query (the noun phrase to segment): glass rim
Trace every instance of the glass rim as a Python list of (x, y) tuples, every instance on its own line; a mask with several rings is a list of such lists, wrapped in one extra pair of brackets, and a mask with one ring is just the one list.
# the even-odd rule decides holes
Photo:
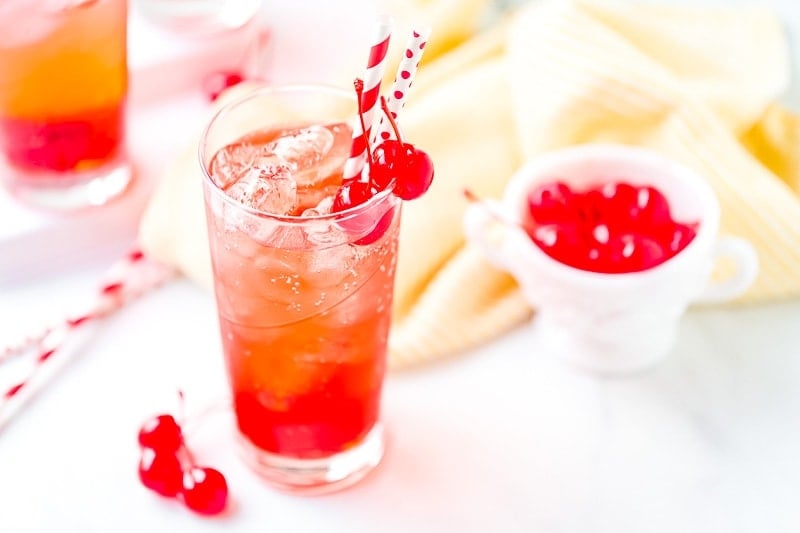
[(343, 88), (334, 85), (306, 83), (302, 84), (262, 85), (253, 88), (231, 100), (214, 113), (206, 125), (202, 130), (197, 153), (203, 176), (204, 184), (226, 203), (250, 215), (260, 218), (267, 218), (286, 223), (307, 223), (333, 221), (358, 216), (393, 196), (393, 179), (390, 186), (374, 195), (370, 199), (363, 203), (335, 213), (306, 216), (300, 215), (282, 215), (259, 210), (244, 204), (226, 194), (213, 180), (204, 162), (208, 136), (215, 124), (233, 111), (237, 107), (266, 94), (274, 93), (325, 92), (346, 97), (355, 102), (356, 97)]

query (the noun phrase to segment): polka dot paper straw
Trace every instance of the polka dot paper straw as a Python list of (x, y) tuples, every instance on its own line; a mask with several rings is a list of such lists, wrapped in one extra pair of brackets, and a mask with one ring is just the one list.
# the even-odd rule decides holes
[[(387, 106), (395, 119), (404, 105), (426, 45), (431, 32), (430, 28), (426, 28), (413, 31), (403, 55), (391, 91), (387, 99)], [(379, 142), (390, 138), (393, 134), (391, 126), (386, 117), (382, 116), (379, 124), (370, 135), (371, 143)]]
[(387, 60), (387, 56), (393, 23), (390, 18), (383, 18), (376, 28), (376, 34), (371, 47), (366, 71), (363, 79), (364, 87), (360, 105), (363, 112), (366, 132), (362, 131), (361, 123), (357, 118), (353, 125), (353, 142), (350, 155), (345, 164), (343, 176), (346, 179), (354, 178), (360, 175), (365, 163), (367, 150), (366, 140), (369, 138), (371, 129), (380, 111), (378, 103), (381, 86)]

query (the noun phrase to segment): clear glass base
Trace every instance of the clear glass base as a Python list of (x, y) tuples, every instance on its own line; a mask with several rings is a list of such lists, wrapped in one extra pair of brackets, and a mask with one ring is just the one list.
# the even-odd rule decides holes
[(50, 178), (44, 175), (28, 178), (13, 175), (15, 171), (9, 171), (12, 177), (8, 180), (7, 185), (11, 193), (22, 202), (30, 206), (53, 210), (73, 210), (85, 207), (104, 205), (124, 192), (130, 183), (133, 175), (132, 167), (126, 160), (119, 160), (86, 174), (77, 174), (73, 177), (66, 175), (54, 175)]
[(318, 459), (299, 459), (282, 456), (266, 452), (256, 447), (243, 435), (238, 435), (239, 447), (244, 460), (271, 485), (280, 490), (296, 494), (314, 495), (338, 491), (348, 487), (361, 480), (380, 463), (384, 453), (384, 431), (378, 423), (360, 444), (346, 451), (329, 457)]

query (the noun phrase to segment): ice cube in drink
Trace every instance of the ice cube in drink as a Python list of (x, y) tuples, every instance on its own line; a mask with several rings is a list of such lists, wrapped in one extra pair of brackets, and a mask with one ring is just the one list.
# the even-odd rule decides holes
[(263, 166), (267, 163), (276, 167), (283, 167), (288, 170), (296, 184), (297, 203), (287, 201), (282, 205), (274, 204), (263, 210), (269, 213), (299, 215), (306, 209), (316, 207), (324, 198), (334, 195), (341, 182), (343, 165), (349, 154), (352, 130), (348, 124), (340, 122), (331, 123), (267, 128), (248, 133), (238, 140), (223, 147), (214, 155), (209, 171), (212, 178), (219, 187), (227, 192), (233, 183), (248, 175), (253, 167)]
[(225, 189), (226, 194), (239, 201), (246, 206), (259, 211), (281, 215), (291, 214), (296, 209), (297, 201), (297, 183), (293, 178), (288, 166), (265, 157), (256, 161), (253, 167), (249, 168), (244, 175)]

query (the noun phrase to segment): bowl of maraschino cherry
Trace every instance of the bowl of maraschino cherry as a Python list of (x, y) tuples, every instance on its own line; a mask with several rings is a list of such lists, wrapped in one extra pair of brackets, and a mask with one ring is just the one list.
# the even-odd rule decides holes
[[(673, 347), (681, 314), (694, 302), (723, 302), (741, 295), (753, 281), (757, 272), (757, 258), (751, 245), (739, 238), (718, 236), (721, 206), (703, 175), (647, 149), (618, 145), (586, 145), (563, 149), (536, 158), (520, 168), (507, 185), (502, 201), (482, 200), (467, 190), (471, 203), (463, 220), (467, 240), (478, 246), (489, 261), (515, 278), (535, 313), (533, 330), (542, 349), (558, 355), (586, 369), (609, 374), (641, 370), (662, 359)], [(723, 280), (711, 277), (718, 256), (729, 256), (735, 266), (732, 275)]]

